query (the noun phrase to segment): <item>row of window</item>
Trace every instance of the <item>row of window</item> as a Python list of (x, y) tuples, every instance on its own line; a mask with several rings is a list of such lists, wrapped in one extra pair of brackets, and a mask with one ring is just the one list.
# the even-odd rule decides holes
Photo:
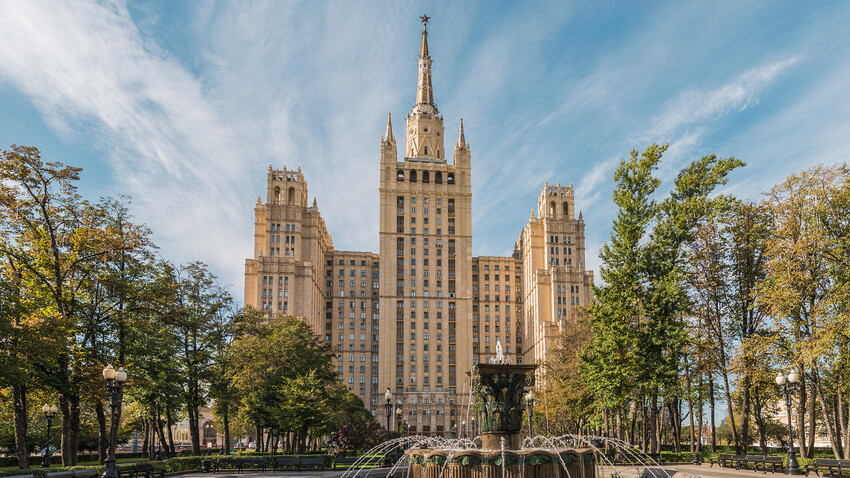
[[(418, 182), (418, 177), (417, 170), (410, 170), (406, 175), (404, 170), (398, 169), (396, 175), (397, 181), (404, 182), (407, 175), (407, 182)], [(443, 175), (441, 171), (436, 171), (434, 174), (434, 184), (443, 184)], [(430, 171), (421, 171), (422, 175), (421, 174), (422, 183), (430, 183), (431, 181)], [(454, 173), (447, 173), (446, 178), (446, 184), (455, 184), (455, 178)], [(424, 154), (428, 154), (427, 145), (424, 149)], [(440, 154), (439, 149), (436, 154), (439, 159)]]

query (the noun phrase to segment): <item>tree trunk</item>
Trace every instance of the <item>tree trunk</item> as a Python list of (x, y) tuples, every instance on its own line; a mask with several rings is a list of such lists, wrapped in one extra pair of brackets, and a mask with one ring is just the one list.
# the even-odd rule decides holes
[(717, 452), (716, 436), (715, 407), (714, 384), (713, 377), (710, 377), (709, 384), (710, 415), (711, 427), (711, 444), (712, 454)]
[(167, 436), (170, 457), (176, 456), (176, 450), (173, 438), (172, 427), (174, 422), (170, 406), (165, 406), (166, 414)]
[(18, 461), (18, 465), (20, 469), (29, 469), (29, 455), (27, 437), (28, 428), (27, 411), (28, 406), (27, 401), (26, 385), (19, 383), (12, 386), (13, 394), (14, 422), (15, 450)]
[(107, 422), (103, 404), (99, 399), (95, 403), (95, 409), (99, 432), (98, 447), (99, 462), (101, 465), (105, 463), (108, 451), (108, 442)]
[(812, 374), (813, 378), (813, 383), (816, 392), (815, 394), (821, 409), (822, 416), (822, 420), (826, 428), (827, 433), (835, 459), (841, 459), (840, 444), (837, 443), (832, 421), (825, 402), (818, 368), (817, 361), (815, 361)]
[(225, 449), (225, 454), (229, 455), (230, 451), (230, 441), (229, 414), (228, 408), (229, 407), (225, 406), (223, 412), (223, 416), (222, 418), (224, 431), (223, 436), (224, 443), (223, 445)]
[(741, 435), (741, 445), (745, 455), (748, 448), (749, 442), (749, 432), (750, 410), (750, 383), (751, 383), (749, 374), (745, 373), (743, 378), (742, 391), (742, 412)]
[(816, 436), (817, 417), (816, 416), (816, 391), (809, 392), (810, 402), (808, 406), (809, 415), (808, 419), (809, 423), (808, 439), (809, 437), (808, 448), (809, 458), (814, 458), (814, 444)]
[(650, 453), (660, 453), (660, 434), (661, 430), (659, 425), (660, 413), (658, 398), (658, 391), (656, 387), (652, 392), (650, 399), (650, 448)]
[(200, 403), (199, 394), (199, 386), (197, 382), (191, 379), (189, 386), (190, 390), (189, 391), (191, 399), (188, 408), (190, 434), (192, 445), (193, 455), (198, 456), (201, 454), (200, 447), (199, 412), (198, 404)]
[(685, 360), (685, 376), (688, 410), (690, 434), (689, 439), (689, 448), (691, 453), (696, 452), (695, 438), (696, 434), (694, 416), (693, 398), (691, 388), (691, 381), (689, 365), (687, 360)]
[(142, 420), (143, 432), (142, 457), (150, 459), (152, 456), (149, 445), (150, 429), (147, 418)]
[(80, 397), (78, 393), (74, 393), (69, 396), (69, 401), (71, 416), (71, 438), (72, 462), (73, 466), (76, 466), (78, 462), (79, 442), (81, 425), (80, 402)]
[(758, 430), (759, 438), (759, 444), (762, 454), (766, 455), (768, 454), (766, 437), (766, 429), (763, 406), (759, 392), (758, 386), (755, 387), (753, 396), (754, 414), (754, 418)]
[(801, 376), (799, 382), (796, 419), (797, 439), (796, 441), (800, 449), (799, 456), (803, 458), (809, 458), (807, 443), (806, 444), (805, 421), (807, 399), (806, 380), (802, 372), (803, 369), (799, 369)]
[(744, 454), (741, 450), (738, 436), (736, 428), (733, 405), (731, 394), (731, 390), (726, 369), (725, 360), (723, 362), (722, 376), (724, 383), (724, 389), (727, 406), (727, 411), (728, 415), (727, 417), (730, 421), (732, 437), (732, 440), (734, 444), (735, 454)]

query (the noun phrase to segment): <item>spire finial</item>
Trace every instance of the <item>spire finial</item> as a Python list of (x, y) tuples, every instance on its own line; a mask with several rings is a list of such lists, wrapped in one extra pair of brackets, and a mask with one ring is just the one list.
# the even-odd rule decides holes
[(430, 18), (426, 14), (419, 18), (422, 20), (423, 26), (422, 41), (420, 57), (429, 57), (429, 53), (427, 39), (427, 23)]
[(457, 145), (458, 148), (464, 148), (466, 144), (463, 125), (463, 121), (461, 117), (460, 121), (459, 134)]
[(388, 113), (388, 117), (386, 133), (386, 141), (390, 143), (393, 139), (392, 127), (391, 122), (391, 113)]

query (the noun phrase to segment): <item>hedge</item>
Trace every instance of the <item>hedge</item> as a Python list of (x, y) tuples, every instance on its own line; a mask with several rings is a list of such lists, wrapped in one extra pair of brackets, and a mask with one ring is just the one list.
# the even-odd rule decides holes
[[(18, 462), (17, 456), (4, 456), (0, 457), (0, 468), (4, 467), (17, 466)], [(93, 462), (99, 460), (99, 454), (88, 454), (78, 454), (78, 462)], [(116, 453), (116, 459), (133, 458), (142, 458), (142, 453), (138, 452), (136, 453), (127, 452), (123, 453)], [(61, 465), (62, 459), (61, 454), (58, 453), (51, 455), (50, 460), (51, 465)], [(40, 465), (43, 460), (43, 455), (30, 455), (29, 460), (30, 464), (35, 464)]]

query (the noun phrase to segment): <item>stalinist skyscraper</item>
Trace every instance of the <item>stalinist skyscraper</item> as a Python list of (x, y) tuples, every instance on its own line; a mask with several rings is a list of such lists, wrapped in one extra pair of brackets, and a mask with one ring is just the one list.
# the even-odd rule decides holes
[(470, 394), (467, 374), (474, 364), (494, 355), (497, 340), (514, 362), (540, 362), (560, 330), (574, 320), (578, 308), (589, 304), (592, 273), (585, 270), (584, 221), (575, 217), (573, 186), (544, 186), (527, 225), (521, 232), (510, 257), (472, 256), (472, 222), (471, 151), (460, 120), (451, 162), (446, 158), (444, 121), (435, 103), (427, 29), (428, 17), (423, 15), (415, 106), (405, 115), (403, 154), (400, 158), (390, 115), (380, 145), (380, 253), (336, 251), (315, 201), (309, 205), (305, 178), (299, 170), (269, 168), (265, 202), (260, 197), (255, 208), (255, 241), (253, 257), (246, 262), (245, 304), (265, 310), (269, 315), (286, 314), (304, 317), (337, 352), (339, 378), (384, 423), (385, 390), (390, 389), (395, 410), (391, 422), (403, 417), (414, 433), (451, 437), (463, 433), (461, 413)]

